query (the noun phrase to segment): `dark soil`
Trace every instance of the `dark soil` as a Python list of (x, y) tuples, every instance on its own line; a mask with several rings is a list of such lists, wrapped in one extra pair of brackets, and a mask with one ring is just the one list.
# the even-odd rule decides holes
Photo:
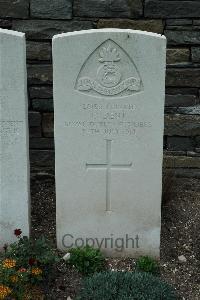
[[(168, 282), (174, 285), (181, 297), (186, 300), (200, 300), (200, 238), (199, 234), (200, 230), (200, 179), (177, 178), (170, 184), (170, 188), (165, 195), (165, 199), (162, 209), (162, 224), (161, 247), (161, 258), (160, 262), (161, 276)], [(55, 186), (53, 178), (39, 177), (33, 179), (31, 184), (32, 190), (32, 235), (36, 237), (43, 234), (55, 244), (56, 236), (56, 228), (55, 221), (56, 217), (55, 210)], [(47, 281), (44, 288), (47, 300), (56, 300), (69, 299), (74, 299), (74, 297), (80, 289), (82, 276), (72, 267), (66, 267), (66, 263), (59, 263), (53, 272), (53, 278)], [(134, 270), (135, 263), (133, 259), (107, 259), (107, 268), (115, 270)], [(186, 262), (180, 262), (178, 257), (184, 255)]]

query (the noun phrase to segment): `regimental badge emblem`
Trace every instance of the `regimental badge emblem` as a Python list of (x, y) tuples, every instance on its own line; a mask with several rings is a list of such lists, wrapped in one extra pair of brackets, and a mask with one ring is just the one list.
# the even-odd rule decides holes
[(79, 73), (78, 77), (76, 81), (75, 89), (85, 94), (94, 96), (98, 97), (103, 95), (104, 96), (113, 97), (111, 96), (120, 97), (130, 95), (139, 92), (143, 89), (142, 80), (136, 67), (133, 61), (127, 53), (116, 43), (110, 39), (108, 39), (95, 50), (88, 58), (84, 63)]

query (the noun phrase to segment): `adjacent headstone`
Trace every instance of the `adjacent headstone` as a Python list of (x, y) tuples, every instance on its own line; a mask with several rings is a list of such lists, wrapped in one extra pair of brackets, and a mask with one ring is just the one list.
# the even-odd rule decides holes
[(26, 62), (25, 41), (25, 35), (22, 33), (0, 29), (0, 248), (6, 243), (15, 242), (14, 229), (21, 229), (24, 235), (29, 235), (29, 175), (28, 157), (27, 112), (27, 94), (26, 71), (25, 60)]
[(53, 40), (55, 127), (57, 213), (57, 240), (59, 248), (64, 249), (88, 244), (100, 248), (109, 256), (136, 256), (144, 254), (159, 257), (161, 214), (161, 198), (164, 100), (165, 74), (166, 39), (161, 35), (139, 31), (112, 29), (92, 30), (56, 35)]

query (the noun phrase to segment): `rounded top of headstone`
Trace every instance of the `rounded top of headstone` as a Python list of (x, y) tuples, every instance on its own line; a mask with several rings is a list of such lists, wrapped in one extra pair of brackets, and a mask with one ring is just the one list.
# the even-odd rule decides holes
[(127, 29), (111, 28), (107, 28), (103, 29), (94, 29), (86, 30), (76, 31), (65, 33), (59, 34), (54, 36), (53, 39), (54, 40), (58, 38), (64, 38), (64, 37), (80, 35), (85, 34), (91, 34), (106, 33), (110, 34), (117, 33), (124, 33), (137, 35), (144, 36), (148, 36), (153, 38), (162, 39), (166, 40), (166, 37), (163, 35), (151, 32), (144, 31), (138, 30)]
[(21, 37), (25, 37), (25, 33), (20, 32), (11, 30), (5, 29), (0, 28), (0, 35), (4, 34), (5, 35), (14, 36)]

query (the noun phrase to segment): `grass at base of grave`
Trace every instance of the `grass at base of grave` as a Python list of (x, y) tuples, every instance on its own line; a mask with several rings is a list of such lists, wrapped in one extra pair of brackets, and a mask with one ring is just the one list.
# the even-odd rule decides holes
[[(199, 228), (200, 194), (200, 180), (196, 179), (178, 178), (174, 181), (170, 195), (171, 199), (168, 199), (167, 203), (163, 205), (162, 212), (161, 258), (160, 265), (160, 271), (161, 277), (170, 284), (175, 286), (180, 295), (186, 299), (200, 299), (199, 280), (200, 248)], [(38, 236), (43, 233), (56, 244), (55, 237), (55, 191), (54, 182), (51, 177), (44, 180), (39, 179), (32, 181), (32, 232), (34, 236)], [(76, 271), (73, 267), (67, 266), (65, 262), (59, 262), (55, 268), (54, 273), (54, 278), (44, 286), (45, 294), (47, 299), (53, 299), (62, 300), (69, 296), (74, 299), (81, 287), (81, 283), (82, 275)], [(128, 271), (134, 270), (136, 266), (135, 260), (127, 258), (123, 259), (110, 258), (106, 260), (107, 269), (111, 270)], [(180, 263), (177, 256), (184, 255), (187, 260), (185, 263)]]

